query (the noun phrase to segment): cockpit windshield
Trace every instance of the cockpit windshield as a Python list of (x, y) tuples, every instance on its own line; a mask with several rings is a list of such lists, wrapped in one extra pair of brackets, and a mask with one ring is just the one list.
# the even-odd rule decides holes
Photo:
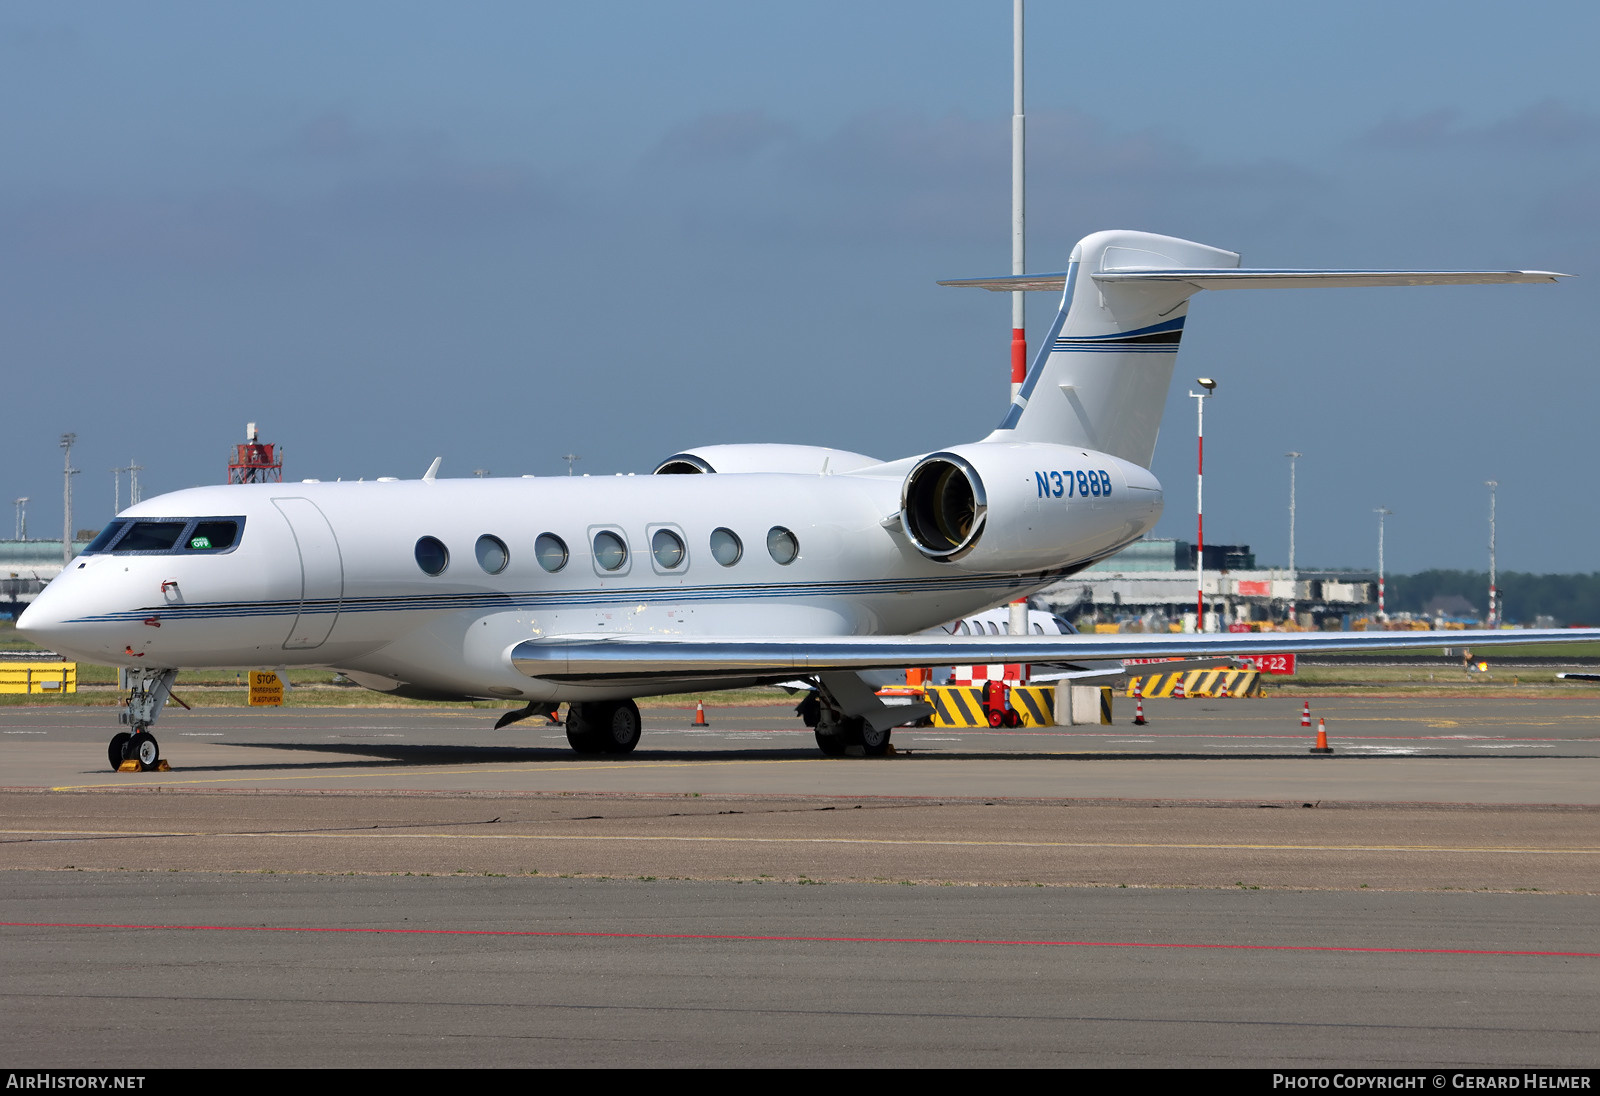
[(119, 519), (107, 525), (84, 550), (84, 554), (200, 554), (224, 552), (236, 547), (246, 520), (241, 516), (228, 517)]

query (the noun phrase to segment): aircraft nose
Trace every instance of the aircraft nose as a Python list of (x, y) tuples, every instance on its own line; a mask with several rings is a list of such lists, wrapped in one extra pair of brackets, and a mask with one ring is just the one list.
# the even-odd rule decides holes
[(69, 589), (58, 578), (47, 585), (17, 619), (16, 631), (31, 642), (50, 650), (79, 657), (90, 657), (100, 645), (94, 640), (104, 638), (96, 634), (103, 628), (79, 620), (89, 608), (83, 603), (85, 591)]
[(41, 592), (23, 611), (16, 621), (16, 632), (30, 642), (51, 649), (64, 630), (62, 617), (52, 613), (45, 592)]

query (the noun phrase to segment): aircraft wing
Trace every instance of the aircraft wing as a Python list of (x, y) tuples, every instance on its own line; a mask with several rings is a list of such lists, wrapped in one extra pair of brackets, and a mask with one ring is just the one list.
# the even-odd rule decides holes
[(559, 681), (598, 681), (625, 678), (774, 677), (778, 680), (824, 672), (847, 672), (970, 663), (1073, 663), (1094, 659), (1210, 657), (1259, 653), (1328, 653), (1468, 647), (1481, 648), (1600, 640), (1600, 628), (1498, 631), (1408, 632), (1352, 632), (978, 636), (723, 637), (640, 635), (571, 635), (519, 642), (509, 652), (513, 665), (527, 676)]

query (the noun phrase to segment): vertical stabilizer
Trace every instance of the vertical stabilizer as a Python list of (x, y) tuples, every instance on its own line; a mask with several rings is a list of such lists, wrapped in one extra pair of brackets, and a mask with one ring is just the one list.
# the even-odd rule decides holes
[(1115, 230), (1094, 233), (1080, 241), (1072, 252), (1059, 311), (1002, 423), (985, 441), (1044, 442), (1082, 446), (1150, 467), (1187, 311), (1187, 299), (1201, 287), (1181, 281), (1095, 281), (1095, 274), (1120, 271), (1236, 268), (1240, 255), (1181, 239), (1137, 231)]

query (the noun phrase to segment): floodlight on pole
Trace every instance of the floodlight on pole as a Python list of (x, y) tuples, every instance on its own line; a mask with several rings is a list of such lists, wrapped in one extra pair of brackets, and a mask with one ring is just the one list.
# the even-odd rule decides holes
[(569, 477), (574, 476), (573, 467), (576, 462), (582, 459), (579, 455), (568, 453), (561, 458), (567, 462), (569, 469)]
[(71, 562), (72, 554), (73, 534), (72, 507), (72, 487), (71, 476), (79, 472), (71, 466), (70, 456), (72, 447), (76, 440), (76, 434), (69, 432), (61, 435), (59, 443), (64, 452), (64, 470), (63, 557), (63, 566)]
[(1392, 515), (1393, 511), (1384, 507), (1380, 507), (1373, 510), (1379, 517), (1378, 558), (1378, 614), (1380, 622), (1387, 622), (1385, 602), (1384, 539), (1384, 520), (1387, 516)]
[(1489, 522), (1490, 528), (1489, 551), (1489, 582), (1487, 627), (1493, 629), (1499, 626), (1499, 609), (1497, 593), (1496, 554), (1496, 497), (1497, 481), (1489, 480), (1484, 483), (1490, 490), (1490, 501)]
[(1296, 557), (1296, 462), (1303, 454), (1297, 451), (1288, 451), (1285, 455), (1290, 461), (1289, 532), (1288, 566), (1290, 583), (1289, 616), (1292, 623), (1296, 618), (1295, 593), (1297, 582)]
[(1213, 395), (1218, 382), (1210, 378), (1197, 378), (1196, 383), (1204, 389), (1203, 393), (1190, 392), (1189, 396), (1197, 400), (1197, 536), (1196, 559), (1197, 595), (1197, 632), (1205, 632), (1204, 594), (1203, 585), (1204, 565), (1203, 550), (1204, 546), (1203, 529), (1203, 414), (1204, 402)]

